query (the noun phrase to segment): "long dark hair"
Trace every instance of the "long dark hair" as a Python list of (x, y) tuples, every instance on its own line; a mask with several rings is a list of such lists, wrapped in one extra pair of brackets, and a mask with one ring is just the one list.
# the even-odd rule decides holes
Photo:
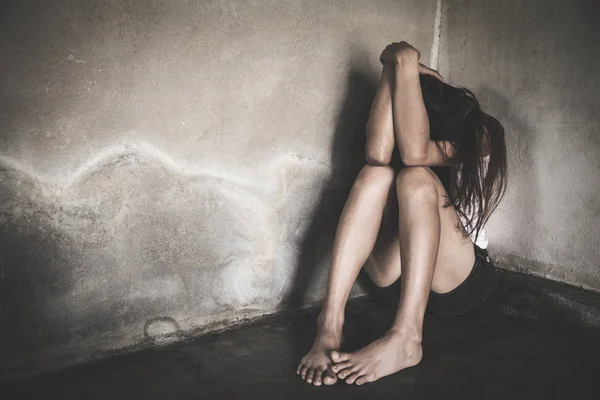
[[(469, 235), (475, 232), (476, 238), (492, 213), (496, 209), (506, 190), (506, 176), (507, 170), (505, 137), (503, 127), (497, 119), (482, 111), (481, 107), (471, 91), (462, 87), (453, 87), (430, 75), (420, 75), (423, 97), (430, 124), (430, 136), (432, 140), (450, 142), (454, 148), (449, 181), (446, 182), (449, 199), (447, 206), (454, 205), (457, 211), (464, 219), (466, 223), (465, 229)], [(486, 168), (486, 159), (489, 154)], [(444, 154), (443, 148), (439, 146)]]

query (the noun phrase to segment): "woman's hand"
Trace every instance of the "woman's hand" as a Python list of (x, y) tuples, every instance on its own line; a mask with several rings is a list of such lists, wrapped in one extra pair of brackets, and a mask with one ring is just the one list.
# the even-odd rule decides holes
[[(385, 48), (380, 57), (381, 64), (387, 63), (394, 64), (401, 59), (404, 58), (416, 57), (417, 62), (420, 58), (420, 52), (415, 47), (404, 41), (392, 43)], [(426, 66), (418, 62), (418, 73), (432, 76), (444, 82), (443, 78), (437, 71)]]
[(416, 57), (417, 61), (419, 60), (420, 56), (420, 52), (410, 44), (404, 41), (399, 42), (395, 42), (388, 45), (380, 55), (380, 60), (382, 64), (387, 63), (395, 64), (399, 60), (404, 57)]

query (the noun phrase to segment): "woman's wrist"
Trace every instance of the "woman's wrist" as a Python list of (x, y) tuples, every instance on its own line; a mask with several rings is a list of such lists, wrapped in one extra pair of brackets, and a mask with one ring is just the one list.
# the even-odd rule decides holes
[(397, 62), (395, 63), (394, 80), (396, 82), (403, 79), (412, 79), (419, 76), (419, 66), (418, 59), (409, 57), (399, 57)]
[(400, 67), (401, 68), (411, 68), (418, 72), (419, 63), (420, 55), (416, 49), (412, 48), (404, 49), (397, 54), (395, 58), (395, 64), (396, 68)]

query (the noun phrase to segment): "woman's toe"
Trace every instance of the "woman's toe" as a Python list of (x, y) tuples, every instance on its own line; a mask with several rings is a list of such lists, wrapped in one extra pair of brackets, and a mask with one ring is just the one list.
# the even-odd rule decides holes
[(346, 383), (349, 384), (353, 384), (360, 375), (361, 377), (361, 373), (360, 370), (349, 375), (345, 380)]
[(370, 381), (366, 378), (368, 377), (363, 375), (358, 378), (355, 383), (358, 385), (362, 385)]
[(331, 368), (334, 373), (337, 373), (343, 370), (352, 366), (352, 362), (348, 361), (344, 362), (342, 362), (332, 365), (332, 367)]
[(313, 384), (316, 386), (320, 386), (322, 383), (322, 377), (323, 371), (321, 368), (317, 368), (315, 371), (315, 373), (313, 379)]
[(328, 370), (325, 371), (323, 375), (323, 383), (326, 385), (332, 385), (336, 383), (337, 381), (337, 377), (333, 372), (328, 369)]
[(337, 373), (338, 378), (342, 379), (346, 378), (355, 372), (356, 372), (357, 368), (353, 367), (349, 367)]
[(334, 362), (337, 363), (348, 361), (350, 357), (350, 354), (337, 351), (332, 351), (331, 353), (331, 357)]
[(301, 374), (302, 379), (306, 379), (306, 376), (308, 371), (308, 367), (305, 365), (304, 365), (301, 370), (300, 376)]

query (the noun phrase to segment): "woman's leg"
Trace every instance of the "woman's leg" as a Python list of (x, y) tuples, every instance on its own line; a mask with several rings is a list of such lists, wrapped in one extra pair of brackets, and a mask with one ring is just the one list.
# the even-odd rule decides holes
[(447, 193), (438, 178), (428, 167), (414, 167), (401, 170), (396, 179), (396, 190), (398, 202), (398, 239), (400, 260), (389, 257), (387, 262), (372, 263), (365, 269), (378, 285), (387, 286), (400, 276), (400, 264), (402, 269), (400, 303), (391, 329), (382, 337), (359, 351), (352, 353), (332, 352), (332, 358), (336, 363), (332, 368), (337, 375), (348, 383), (362, 384), (373, 381), (419, 363), (422, 357), (421, 339), (424, 315), (430, 290), (442, 293), (449, 292), (465, 280), (474, 265), (474, 247), (462, 228), (454, 207), (444, 207)]
[(326, 299), (318, 320), (318, 333), (312, 348), (299, 364), (297, 371), (307, 382), (317, 385), (334, 383), (337, 379), (330, 369), (331, 363), (330, 352), (340, 348), (345, 306), (351, 290), (360, 270), (372, 251), (378, 234), (384, 208), (390, 197), (395, 178), (395, 171), (390, 167), (366, 165), (359, 174), (346, 203), (339, 221), (333, 247)]
[(317, 385), (334, 383), (338, 379), (329, 368), (331, 364), (330, 351), (340, 349), (344, 310), (351, 288), (355, 281), (360, 270), (372, 251), (379, 229), (385, 204), (389, 204), (390, 190), (393, 186), (395, 173), (393, 169), (387, 166), (390, 162), (395, 142), (391, 103), (393, 88), (394, 70), (392, 66), (386, 64), (383, 68), (379, 86), (372, 104), (366, 128), (367, 132), (366, 157), (368, 164), (363, 169), (357, 178), (339, 221), (334, 243), (325, 304), (318, 320), (318, 333), (312, 348), (299, 364), (297, 371), (307, 382)]

